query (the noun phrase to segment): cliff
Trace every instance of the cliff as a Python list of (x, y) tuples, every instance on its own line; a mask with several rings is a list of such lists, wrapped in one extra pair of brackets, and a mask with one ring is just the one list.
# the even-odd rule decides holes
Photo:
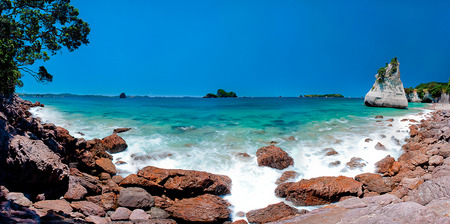
[(399, 68), (400, 64), (395, 57), (387, 66), (379, 69), (376, 75), (376, 79), (375, 83), (371, 89), (366, 95), (364, 101), (366, 106), (381, 107), (406, 108), (408, 105), (408, 103), (403, 86), (403, 84), (400, 79), (400, 70)]
[(412, 90), (414, 91), (409, 94), (407, 94), (407, 98), (408, 102), (421, 102), (421, 99), (420, 99), (418, 94), (416, 90)]

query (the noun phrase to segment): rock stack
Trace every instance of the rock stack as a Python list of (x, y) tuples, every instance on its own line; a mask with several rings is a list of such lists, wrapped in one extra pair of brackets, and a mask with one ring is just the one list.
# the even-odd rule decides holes
[(366, 95), (364, 101), (366, 106), (381, 107), (406, 108), (408, 103), (403, 86), (403, 84), (400, 79), (400, 64), (396, 57), (390, 61), (392, 62), (381, 68), (376, 75), (376, 79), (375, 83), (371, 89)]

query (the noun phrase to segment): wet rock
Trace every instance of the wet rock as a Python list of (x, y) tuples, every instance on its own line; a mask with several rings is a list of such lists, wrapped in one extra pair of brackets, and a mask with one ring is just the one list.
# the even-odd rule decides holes
[(82, 212), (84, 215), (89, 216), (91, 215), (96, 216), (105, 216), (106, 214), (103, 208), (94, 203), (87, 201), (75, 201), (70, 204), (71, 207), (78, 211)]
[(176, 195), (178, 197), (183, 195), (188, 196), (193, 196), (208, 193), (210, 194), (221, 195), (229, 194), (231, 187), (231, 180), (229, 177), (222, 175), (218, 175), (199, 171), (175, 169), (164, 169), (148, 166), (138, 171), (137, 175), (164, 187), (168, 191), (167, 193)]
[(108, 173), (112, 175), (115, 175), (117, 173), (115, 165), (112, 163), (111, 159), (105, 158), (104, 159), (103, 157), (96, 160), (95, 163), (100, 169), (100, 170)]
[(321, 151), (326, 152), (325, 156), (326, 154), (326, 156), (330, 156), (338, 154), (339, 153), (332, 148), (326, 148)]
[(384, 117), (381, 115), (377, 115), (376, 114), (375, 119), (382, 119)]
[(280, 148), (273, 145), (263, 147), (257, 150), (256, 154), (259, 167), (260, 166), (266, 166), (282, 170), (290, 166), (294, 163), (293, 159), (284, 151)]
[(216, 222), (225, 220), (229, 218), (231, 212), (229, 208), (230, 204), (225, 200), (217, 196), (209, 194), (206, 194), (192, 198), (183, 199), (176, 202), (170, 207), (166, 209), (175, 218), (190, 222)]
[(294, 183), (284, 183), (278, 186), (275, 191), (276, 195), (280, 197), (286, 197), (286, 200), (293, 202), (297, 206), (321, 205), (331, 203), (337, 201), (342, 197), (351, 195), (358, 196), (362, 195), (362, 183), (350, 178), (342, 176), (336, 177), (321, 177), (309, 179), (302, 179), (301, 181)]
[(392, 119), (388, 119), (385, 121), (392, 122), (395, 120), (391, 118)]
[(111, 153), (116, 153), (124, 151), (127, 147), (125, 140), (116, 134), (115, 133), (111, 135), (102, 139), (102, 144), (104, 148), (105, 146), (105, 150)]
[(285, 204), (284, 202), (280, 202), (280, 203), (270, 205), (265, 208), (254, 210), (249, 211), (246, 215), (247, 218), (250, 223), (264, 223), (276, 221), (281, 219), (284, 218), (298, 214), (298, 210)]
[(276, 184), (278, 185), (282, 183), (287, 182), (289, 180), (293, 180), (297, 178), (300, 174), (298, 172), (294, 171), (285, 171), (280, 178), (277, 179)]
[(329, 166), (336, 167), (334, 166), (338, 166), (342, 163), (339, 161), (333, 161), (335, 162), (331, 162), (330, 161)]
[(250, 155), (246, 153), (237, 153), (236, 155), (237, 157), (250, 158)]
[(140, 209), (136, 209), (134, 210), (133, 210), (129, 217), (130, 221), (149, 220), (150, 219), (150, 215), (145, 212), (144, 210)]
[(132, 212), (132, 211), (127, 208), (123, 207), (120, 207), (116, 209), (117, 210), (113, 212), (110, 217), (112, 221), (124, 220), (128, 220)]
[(18, 205), (26, 207), (30, 207), (32, 204), (32, 203), (29, 199), (25, 197), (23, 193), (19, 192), (9, 192), (6, 196), (6, 200), (8, 200)]
[(350, 161), (346, 163), (346, 165), (349, 169), (353, 170), (355, 169), (359, 169), (365, 166), (366, 166), (366, 164), (364, 160), (360, 158), (356, 157), (352, 157)]
[(377, 150), (381, 150), (386, 151), (386, 147), (382, 144), (379, 142), (375, 145), (375, 149)]
[(170, 217), (170, 215), (164, 210), (160, 208), (156, 207), (152, 207), (149, 212), (151, 220), (152, 219), (166, 219)]
[(154, 204), (154, 199), (148, 192), (141, 188), (135, 187), (128, 187), (130, 188), (125, 188), (121, 190), (119, 195), (118, 202), (119, 205), (124, 207), (131, 208), (149, 208), (153, 206)]
[(120, 183), (124, 178), (120, 175), (116, 175), (112, 177), (112, 179), (115, 183), (120, 184)]
[(113, 130), (113, 133), (121, 133), (126, 132), (132, 129), (130, 128), (117, 128)]
[(288, 137), (286, 140), (291, 141), (296, 141), (296, 138), (293, 136)]
[(365, 141), (365, 142), (369, 142), (374, 141), (370, 138), (366, 138)]
[(57, 212), (61, 211), (62, 212), (68, 214), (73, 211), (72, 207), (70, 205), (67, 201), (63, 200), (45, 200), (43, 201), (35, 202), (33, 206), (41, 212), (45, 214), (49, 211), (51, 210)]

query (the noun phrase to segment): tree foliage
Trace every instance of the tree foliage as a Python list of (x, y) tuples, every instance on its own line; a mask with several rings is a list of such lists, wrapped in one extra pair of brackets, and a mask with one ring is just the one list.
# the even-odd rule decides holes
[(26, 67), (33, 64), (37, 60), (47, 61), (65, 46), (69, 51), (73, 51), (82, 45), (89, 43), (88, 36), (90, 29), (88, 24), (78, 17), (79, 11), (70, 4), (70, 0), (0, 0), (0, 94), (10, 94), (14, 92), (16, 86), (23, 87), (23, 83), (20, 79), (24, 73), (30, 74), (39, 82), (52, 82), (53, 76), (47, 72), (46, 68), (41, 66), (37, 72)]
[(405, 88), (405, 92), (410, 91), (416, 89), (417, 92), (420, 98), (424, 98), (425, 94), (430, 94), (433, 98), (437, 98), (441, 96), (442, 93), (450, 93), (450, 78), (448, 83), (436, 82), (422, 83), (415, 87), (416, 88), (409, 87), (411, 88)]

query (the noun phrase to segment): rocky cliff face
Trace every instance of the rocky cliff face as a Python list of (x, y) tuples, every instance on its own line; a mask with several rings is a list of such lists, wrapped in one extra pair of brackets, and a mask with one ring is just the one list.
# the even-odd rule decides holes
[(421, 99), (420, 99), (416, 90), (415, 90), (407, 96), (408, 102), (421, 102)]
[(398, 59), (394, 58), (386, 67), (379, 69), (377, 74), (375, 83), (370, 91), (366, 94), (364, 102), (365, 101), (366, 106), (381, 107), (406, 108), (408, 105), (408, 103), (403, 86), (403, 84), (400, 79), (400, 72)]

